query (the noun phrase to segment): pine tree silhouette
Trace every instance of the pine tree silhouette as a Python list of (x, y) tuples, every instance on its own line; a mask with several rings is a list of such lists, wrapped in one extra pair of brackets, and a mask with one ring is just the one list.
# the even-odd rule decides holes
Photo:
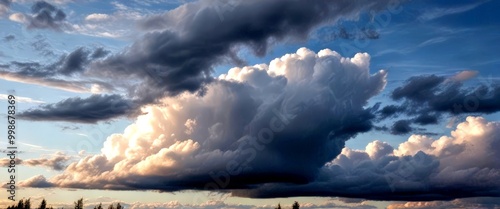
[(80, 199), (75, 202), (74, 201), (75, 209), (83, 209), (83, 198)]
[(41, 209), (46, 209), (46, 201), (47, 200), (43, 199), (38, 208)]

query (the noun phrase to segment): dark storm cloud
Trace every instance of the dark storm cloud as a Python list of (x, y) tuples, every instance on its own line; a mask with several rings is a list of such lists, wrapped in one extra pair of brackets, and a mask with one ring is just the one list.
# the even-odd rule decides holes
[(410, 78), (400, 87), (393, 90), (390, 97), (397, 102), (402, 102), (398, 105), (387, 105), (377, 112), (379, 119), (383, 119), (393, 117), (397, 117), (402, 114), (412, 117), (408, 120), (401, 120), (395, 123), (391, 129), (393, 134), (402, 134), (412, 130), (409, 125), (413, 124), (422, 125), (437, 124), (443, 114), (453, 115), (468, 114), (488, 114), (500, 111), (500, 83), (481, 84), (470, 87), (465, 87), (463, 82), (471, 77), (465, 74), (471, 74), (468, 70), (449, 78), (444, 76), (432, 75), (426, 75), (414, 76)]
[(432, 115), (427, 113), (423, 113), (417, 116), (417, 117), (413, 119), (413, 122), (419, 125), (425, 125), (434, 124), (438, 124), (439, 119), (440, 115), (438, 114), (432, 114)]
[(388, 105), (384, 107), (379, 111), (380, 116), (381, 116), (382, 120), (383, 119), (396, 115), (396, 114), (401, 112), (405, 110), (404, 109), (396, 105)]
[[(470, 113), (492, 113), (500, 111), (500, 83), (495, 83), (488, 85), (480, 84), (475, 87), (469, 88), (463, 87), (463, 83), (459, 81), (454, 81), (443, 76), (429, 75), (415, 76), (407, 80), (406, 84), (401, 87), (396, 88), (392, 93), (391, 97), (396, 100), (404, 100), (407, 104), (403, 104), (407, 112), (411, 111), (415, 112), (419, 111), (426, 112), (440, 112), (453, 114)], [(412, 108), (414, 110), (408, 110)]]
[(398, 120), (400, 121), (396, 121), (391, 128), (391, 133), (396, 135), (400, 135), (410, 133), (413, 129), (411, 126), (411, 122), (407, 120)]
[(78, 97), (70, 98), (54, 104), (44, 105), (41, 106), (37, 109), (33, 109), (22, 112), (18, 114), (20, 118), (32, 120), (39, 120), (58, 121), (60, 120), (72, 122), (89, 123), (95, 123), (102, 120), (109, 120), (124, 115), (131, 114), (135, 108), (132, 103), (132, 102), (125, 99), (119, 95), (93, 95), (84, 99)]
[[(128, 87), (128, 96), (132, 98), (137, 102), (137, 106), (156, 102), (166, 96), (174, 96), (186, 91), (191, 92), (197, 92), (203, 95), (205, 85), (213, 81), (212, 73), (214, 66), (228, 60), (232, 60), (240, 64), (244, 62), (237, 55), (237, 49), (241, 46), (249, 47), (257, 56), (264, 56), (267, 52), (269, 46), (275, 42), (287, 39), (303, 39), (307, 37), (310, 31), (321, 24), (332, 23), (342, 18), (356, 16), (362, 11), (383, 9), (390, 1), (378, 1), (377, 3), (341, 1), (288, 1), (284, 0), (272, 1), (260, 0), (256, 1), (234, 1), (230, 3), (219, 1), (203, 1), (187, 4), (173, 10), (160, 15), (153, 15), (141, 22), (140, 26), (146, 30), (151, 30), (124, 51), (104, 57), (109, 53), (101, 48), (91, 52), (83, 48), (79, 48), (52, 65), (49, 69), (55, 69), (57, 75), (69, 75), (87, 70), (86, 75), (113, 80), (138, 78), (139, 83)], [(52, 13), (61, 11), (46, 2), (37, 2), (33, 7), (33, 13)], [(359, 129), (366, 130), (368, 126), (359, 123)], [(45, 70), (37, 73), (44, 74)], [(94, 60), (99, 57), (103, 59)]]
[(43, 77), (54, 75), (54, 74), (53, 70), (45, 68), (44, 67), (44, 66), (37, 62), (20, 62), (14, 61), (10, 63), (9, 67), (11, 68), (15, 68), (16, 70), (16, 74), (22, 75), (22, 76)]
[(49, 29), (57, 31), (62, 31), (70, 27), (66, 21), (66, 14), (60, 9), (51, 4), (44, 1), (36, 1), (31, 8), (31, 14), (23, 14), (23, 16), (27, 20), (23, 22), (28, 29)]
[(438, 86), (445, 81), (444, 77), (433, 75), (425, 75), (423, 76), (416, 76), (412, 77), (407, 80), (405, 85), (397, 88), (392, 92), (391, 97), (396, 100), (400, 99), (405, 98), (415, 101), (425, 102), (428, 97), (435, 91)]
[(93, 53), (91, 54), (91, 58), (94, 59), (102, 58), (106, 56), (111, 52), (101, 47), (100, 47), (96, 49), (95, 49)]
[(296, 39), (306, 38), (312, 29), (321, 24), (335, 21), (343, 17), (356, 16), (361, 10), (379, 9), (387, 5), (388, 1), (369, 2), (365, 1), (354, 2), (348, 1), (302, 1), (287, 1), (283, 0), (271, 1), (260, 0), (256, 1), (234, 1), (230, 2), (216, 1), (203, 1), (187, 4), (161, 15), (154, 15), (141, 22), (140, 26), (145, 29), (154, 31), (147, 34), (125, 51), (95, 64), (95, 72), (111, 76), (124, 76), (135, 75), (147, 81), (136, 89), (132, 93), (143, 97), (144, 101), (151, 102), (166, 95), (176, 95), (184, 91), (195, 92), (212, 80), (211, 75), (213, 66), (228, 59), (238, 60), (234, 47), (243, 46), (249, 47), (257, 56), (264, 56), (272, 43), (289, 38)]
[[(109, 52), (101, 48), (92, 49), (81, 47), (70, 53), (62, 55), (56, 62), (50, 64), (44, 65), (37, 62), (23, 62), (13, 61), (9, 64), (4, 66), (7, 68), (12, 70), (7, 73), (15, 74), (19, 76), (25, 76), (30, 77), (51, 79), (55, 76), (62, 75), (71, 75), (75, 73), (79, 73), (83, 71), (87, 64), (94, 60), (102, 58)], [(48, 51), (47, 48), (51, 46), (43, 40), (45, 39), (41, 39), (32, 44), (36, 50), (44, 51)]]
[(80, 72), (83, 71), (83, 66), (90, 62), (88, 58), (91, 52), (89, 50), (85, 50), (85, 48), (80, 48), (75, 51), (72, 52), (65, 57), (61, 59), (61, 66), (59, 70), (61, 74), (68, 75), (72, 74), (76, 72)]
[(102, 48), (98, 48), (93, 51), (85, 47), (81, 47), (68, 54), (61, 57), (58, 62), (51, 64), (49, 68), (57, 69), (58, 73), (64, 75), (71, 75), (75, 73), (83, 72), (87, 64), (96, 59), (101, 58), (107, 54)]

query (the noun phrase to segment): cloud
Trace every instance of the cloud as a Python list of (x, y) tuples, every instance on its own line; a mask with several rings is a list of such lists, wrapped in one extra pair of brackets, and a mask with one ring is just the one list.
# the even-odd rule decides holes
[(3, 41), (8, 42), (13, 41), (15, 38), (15, 36), (11, 34), (6, 36), (3, 38)]
[(118, 7), (115, 12), (107, 14), (103, 13), (93, 13), (86, 16), (82, 22), (76, 23), (72, 25), (73, 29), (78, 33), (92, 36), (104, 37), (117, 38), (136, 38), (142, 34), (142, 31), (138, 29), (135, 25), (137, 22), (145, 17), (144, 12), (137, 9), (127, 7), (123, 5)]
[(323, 27), (317, 30), (317, 31), (313, 36), (317, 39), (324, 41), (334, 41), (339, 39), (354, 40), (379, 39), (380, 34), (375, 29), (371, 28), (363, 27), (359, 28), (358, 26), (353, 24), (355, 26), (353, 27), (349, 25), (347, 26), (342, 25), (333, 27), (329, 26)]
[(403, 209), (407, 208), (418, 209), (436, 209), (459, 208), (497, 208), (500, 203), (499, 199), (496, 197), (477, 197), (473, 198), (467, 198), (457, 199), (450, 201), (443, 201), (421, 202), (417, 202), (395, 203), (391, 204), (386, 208), (391, 209)]
[(480, 73), (477, 71), (470, 70), (466, 70), (458, 73), (449, 79), (453, 81), (459, 81), (457, 82), (464, 81), (468, 80), (475, 77)]
[[(17, 157), (16, 161), (16, 164), (20, 165), (36, 167), (45, 167), (53, 170), (60, 171), (66, 168), (67, 164), (72, 157), (71, 157), (60, 152), (57, 152), (49, 158), (25, 159), (27, 160), (18, 159)], [(8, 158), (4, 158), (0, 160), (0, 166), (5, 167), (6, 167), (10, 164), (10, 160)]]
[(55, 56), (54, 51), (54, 50), (50, 44), (45, 37), (44, 37), (40, 35), (35, 37), (36, 39), (36, 40), (30, 43), (30, 46), (41, 55), (45, 57), (54, 56)]
[[(283, 0), (273, 1), (257, 0), (259, 1), (232, 1), (228, 3), (221, 1), (202, 1), (185, 4), (175, 9), (159, 15), (153, 15), (138, 23), (143, 30), (150, 31), (123, 52), (110, 57), (94, 64), (90, 73), (97, 75), (108, 75), (119, 78), (135, 75), (146, 80), (143, 84), (136, 87), (133, 96), (142, 96), (144, 101), (148, 103), (168, 95), (176, 95), (186, 91), (195, 92), (214, 79), (210, 76), (214, 66), (231, 59), (238, 64), (240, 60), (237, 55), (237, 48), (242, 46), (250, 48), (257, 56), (264, 56), (271, 45), (275, 42), (291, 39), (302, 39), (307, 37), (310, 31), (322, 24), (332, 23), (341, 18), (355, 17), (362, 11), (383, 8), (390, 1), (377, 1), (377, 3), (362, 1), (357, 2), (337, 1), (287, 1)], [(222, 30), (212, 30), (218, 27)]]
[(101, 120), (109, 120), (119, 116), (131, 114), (135, 109), (132, 103), (119, 95), (93, 95), (84, 99), (78, 97), (70, 98), (54, 104), (43, 105), (36, 109), (32, 109), (19, 113), (18, 116), (23, 119), (35, 120), (42, 120), (57, 121), (62, 120), (72, 122), (91, 123), (95, 123)]
[(106, 20), (110, 18), (110, 16), (106, 14), (96, 13), (94, 13), (89, 15), (84, 19), (87, 21), (99, 21)]
[(400, 200), (413, 201), (450, 200), (458, 198), (489, 196), (499, 198), (500, 184), (497, 180), (500, 176), (500, 167), (497, 162), (500, 158), (500, 153), (496, 148), (500, 143), (500, 122), (489, 122), (480, 117), (467, 117), (466, 121), (458, 124), (455, 130), (451, 132), (451, 136), (442, 136), (436, 139), (423, 135), (413, 135), (405, 142), (394, 148), (388, 144), (380, 141), (369, 143), (365, 150), (353, 150), (345, 147), (340, 155), (323, 167), (315, 180), (307, 184), (268, 184), (248, 190), (238, 190), (232, 195), (251, 197), (320, 196), (335, 196), (361, 198), (379, 200)]
[(400, 104), (396, 105), (389, 105), (384, 107), (378, 111), (379, 119), (394, 118), (403, 114), (414, 118), (399, 120), (393, 126), (393, 133), (397, 134), (402, 133), (396, 130), (403, 130), (404, 133), (411, 131), (410, 124), (426, 125), (433, 124), (437, 124), (443, 115), (450, 115), (454, 116), (459, 115), (475, 113), (484, 113), (488, 114), (500, 111), (500, 87), (497, 83), (487, 84), (481, 83), (471, 88), (463, 87), (465, 81), (469, 80), (477, 75), (477, 71), (462, 71), (452, 76), (424, 75), (414, 76), (408, 79), (402, 86), (398, 87), (391, 92), (391, 98)]
[(435, 37), (437, 38), (432, 38), (423, 42), (418, 45), (418, 47), (423, 47), (435, 44), (444, 42), (448, 40), (448, 38), (444, 37)]
[(26, 180), (20, 182), (19, 185), (22, 187), (29, 186), (33, 187), (34, 186), (39, 188), (43, 188), (54, 187), (52, 186), (54, 185), (47, 181), (45, 177), (41, 175), (37, 175)]
[[(33, 84), (49, 87), (71, 92), (82, 93), (98, 93), (109, 92), (113, 87), (108, 84), (104, 82), (96, 81), (71, 81), (59, 79), (50, 78), (46, 78), (38, 76), (30, 76), (24, 73), (30, 73), (30, 71), (15, 72), (5, 71), (0, 71), (0, 78), (5, 80), (18, 82), (22, 83)], [(31, 72), (37, 75), (46, 75), (42, 72)], [(28, 64), (30, 65), (34, 63)]]
[(71, 158), (71, 157), (62, 153), (58, 152), (51, 158), (49, 158), (31, 159), (23, 160), (21, 164), (23, 165), (30, 166), (40, 166), (47, 167), (54, 170), (58, 171), (63, 170), (66, 168), (68, 162)]
[(411, 122), (407, 120), (399, 120), (395, 122), (391, 128), (391, 133), (396, 135), (400, 135), (409, 133), (414, 129), (410, 126), (411, 124)]
[[(11, 159), (10, 159), (7, 157), (5, 158), (0, 159), (0, 167), (8, 167), (10, 164)], [(15, 162), (16, 164), (20, 164), (22, 161), (21, 159), (17, 158), (16, 157)], [(6, 150), (2, 153), (6, 153), (8, 154), (10, 150)]]
[[(82, 80), (77, 80), (72, 76), (76, 74), (81, 75), (85, 69), (87, 64), (94, 60), (102, 59), (110, 53), (108, 51), (102, 48), (98, 48), (90, 49), (86, 47), (81, 47), (68, 54), (63, 54), (55, 62), (44, 65), (37, 62), (20, 62), (14, 61), (9, 64), (4, 66), (7, 70), (0, 70), (0, 78), (6, 80), (24, 83), (34, 84), (73, 92), (84, 93), (95, 93), (97, 94), (114, 91), (115, 87), (106, 80), (87, 78), (79, 78)], [(44, 41), (46, 40), (42, 38), (32, 44), (34, 48), (47, 56), (46, 52), (49, 45)]]
[(10, 20), (24, 24), (28, 29), (49, 29), (57, 31), (62, 31), (70, 29), (69, 25), (66, 21), (66, 14), (62, 10), (51, 4), (44, 1), (37, 1), (32, 4), (31, 10), (31, 14), (15, 13), (9, 16)]
[(71, 157), (59, 152), (60, 153), (56, 153), (52, 158), (29, 159), (25, 160), (22, 161), (22, 165), (33, 166), (41, 166), (50, 168), (54, 170), (59, 171), (65, 169), (69, 160), (71, 159)]
[[(82, 47), (62, 57), (58, 62), (47, 65), (36, 63), (24, 63), (21, 67), (17, 62), (18, 73), (7, 73), (9, 78), (16, 77), (17, 80), (61, 88), (61, 85), (73, 87), (70, 83), (53, 82), (60, 77), (70, 76), (76, 73), (87, 80), (81, 80), (76, 91), (84, 91), (90, 85), (99, 91), (104, 88), (126, 90), (127, 96), (136, 103), (136, 107), (159, 102), (164, 96), (174, 96), (187, 92), (203, 95), (207, 84), (216, 81), (212, 75), (214, 67), (229, 60), (239, 64), (245, 62), (236, 55), (239, 47), (249, 47), (257, 56), (264, 56), (269, 46), (276, 42), (291, 39), (305, 39), (310, 31), (323, 24), (329, 24), (343, 18), (355, 18), (362, 12), (380, 10), (392, 2), (388, 0), (375, 3), (360, 2), (328, 1), (323, 0), (312, 3), (307, 1), (267, 1), (261, 0), (255, 1), (211, 2), (203, 0), (196, 2), (188, 3), (168, 12), (150, 16), (139, 23), (145, 35), (121, 52), (97, 59), (89, 58), (89, 51)], [(59, 13), (59, 9), (47, 3), (37, 2), (33, 7), (33, 13), (51, 12)], [(90, 14), (86, 19), (93, 21), (101, 21), (109, 18), (103, 14)], [(114, 2), (119, 11), (129, 11), (128, 7)], [(31, 78), (18, 78), (28, 74)], [(225, 28), (214, 32), (213, 28)], [(112, 81), (106, 86), (104, 81)], [(102, 81), (94, 85), (95, 81)]]
[[(142, 109), (146, 114), (138, 117), (136, 122), (125, 129), (123, 133), (110, 135), (106, 140), (100, 154), (88, 156), (76, 163), (70, 164), (65, 172), (47, 181), (59, 187), (174, 191), (188, 189), (237, 189), (273, 182), (302, 183), (313, 181), (323, 165), (340, 153), (345, 141), (360, 133), (371, 130), (372, 110), (364, 108), (368, 99), (378, 94), (386, 84), (386, 71), (381, 71), (371, 76), (369, 67), (370, 57), (367, 53), (360, 53), (351, 58), (342, 57), (336, 52), (326, 49), (315, 53), (302, 47), (295, 53), (276, 58), (269, 64), (233, 68), (206, 86), (203, 96), (186, 92), (175, 97), (164, 98), (161, 104), (148, 106)], [(73, 100), (62, 105), (56, 105), (46, 109), (63, 112), (70, 107), (72, 111), (85, 115), (76, 104)]]
[(64, 56), (62, 56), (58, 62), (51, 65), (56, 67), (60, 74), (65, 75), (71, 75), (76, 73), (80, 73), (84, 71), (84, 67), (93, 60), (101, 58), (107, 55), (110, 51), (107, 51), (102, 48), (98, 48), (93, 51), (88, 49), (89, 48), (81, 47), (74, 51)]
[(11, 0), (0, 0), (0, 18), (4, 16), (6, 14), (7, 14), (10, 8), (10, 6), (12, 2)]
[[(138, 209), (265, 209), (274, 208), (278, 205), (258, 205), (246, 204), (230, 203), (219, 200), (209, 200), (198, 203), (182, 203), (178, 201), (148, 202), (150, 203), (138, 202), (125, 202), (107, 197), (97, 197), (99, 198), (85, 199), (84, 202), (87, 208), (91, 208), (100, 204), (105, 208), (112, 204), (115, 206), (119, 203), (123, 208)], [(328, 201), (321, 203), (300, 202), (300, 208), (307, 209), (339, 208), (343, 208), (347, 209), (351, 208), (360, 209), (375, 209), (376, 207), (362, 203), (360, 204), (337, 204), (332, 201)], [(74, 204), (51, 202), (51, 206), (55, 208), (69, 208), (74, 207)], [(285, 209), (293, 203), (293, 201), (289, 204), (281, 204)], [(42, 197), (34, 199), (41, 202)], [(31, 199), (32, 203), (34, 202), (33, 196)], [(6, 202), (6, 204), (11, 204), (11, 202)]]
[(14, 13), (9, 16), (9, 20), (20, 23), (24, 23), (23, 24), (28, 22), (28, 17), (21, 13)]
[[(197, 204), (182, 204), (177, 201), (172, 201), (160, 203), (139, 203), (121, 204), (128, 208), (135, 209), (142, 209), (144, 208), (151, 209), (155, 208), (160, 209), (181, 209), (185, 208), (196, 209), (260, 209), (273, 208), (277, 205), (261, 205), (261, 206), (241, 204), (232, 204), (223, 202), (223, 201), (210, 200), (205, 202)], [(370, 205), (359, 204), (354, 206), (340, 205), (333, 202), (326, 202), (321, 204), (305, 203), (301, 203), (300, 208), (309, 209), (332, 208), (349, 208), (370, 209), (377, 208)], [(284, 208), (286, 204), (282, 204)]]
[(419, 20), (424, 21), (434, 20), (435, 19), (446, 16), (465, 12), (473, 9), (487, 2), (488, 1), (478, 1), (471, 4), (452, 7), (446, 8), (438, 8), (434, 7), (422, 13), (418, 18)]
[[(46, 103), (43, 101), (41, 101), (26, 97), (22, 97), (17, 95), (14, 97), (16, 97), (16, 101), (18, 102), (25, 103)], [(6, 100), (8, 99), (8, 95), (6, 94), (0, 94), (0, 99)]]

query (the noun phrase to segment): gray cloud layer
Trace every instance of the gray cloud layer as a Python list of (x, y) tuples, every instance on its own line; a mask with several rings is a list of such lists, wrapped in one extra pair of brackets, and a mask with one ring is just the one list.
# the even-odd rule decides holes
[(301, 39), (306, 37), (313, 28), (321, 24), (356, 15), (361, 11), (382, 7), (386, 5), (389, 1), (377, 1), (377, 3), (342, 1), (288, 1), (284, 0), (270, 1), (263, 0), (251, 1), (240, 1), (227, 2), (219, 1), (202, 1), (186, 4), (176, 9), (160, 15), (151, 16), (141, 23), (142, 27), (152, 31), (134, 43), (129, 49), (97, 63), (93, 69), (107, 75), (118, 76), (125, 76), (136, 75), (141, 78), (147, 78), (146, 82), (132, 93), (137, 96), (141, 95), (148, 103), (166, 95), (175, 95), (185, 91), (195, 92), (212, 80), (210, 76), (214, 65), (219, 63), (228, 58), (238, 61), (235, 49), (239, 46), (249, 47), (256, 55), (261, 56), (265, 55), (270, 45), (274, 42), (289, 38)]
[(408, 116), (412, 118), (397, 120), (390, 129), (390, 132), (394, 134), (406, 134), (416, 130), (426, 130), (412, 127), (412, 124), (421, 126), (433, 124), (437, 124), (444, 116), (448, 115), (452, 116), (470, 114), (490, 114), (500, 111), (500, 85), (495, 82), (487, 84), (483, 83), (470, 87), (464, 87), (464, 82), (478, 74), (474, 71), (463, 71), (451, 77), (432, 75), (426, 75), (414, 76), (410, 78), (401, 86), (395, 89), (391, 93), (391, 98), (400, 104), (394, 105), (388, 105), (382, 108), (377, 112), (380, 120), (391, 118), (397, 118), (401, 115)]
[[(381, 9), (390, 4), (389, 0), (373, 2), (369, 1), (307, 1), (303, 0), (291, 1), (284, 0), (270, 1), (265, 0), (249, 1), (234, 1), (228, 2), (203, 0), (197, 2), (189, 3), (159, 15), (153, 15), (141, 21), (140, 25), (147, 33), (124, 51), (104, 57), (89, 56), (91, 52), (84, 48), (80, 48), (64, 56), (60, 61), (47, 66), (36, 63), (26, 63), (21, 66), (16, 66), (18, 73), (47, 77), (78, 75), (86, 77), (113, 80), (135, 80), (127, 87), (127, 97), (136, 104), (131, 107), (136, 107), (157, 102), (165, 96), (174, 96), (186, 91), (203, 95), (205, 85), (214, 81), (212, 73), (215, 65), (230, 60), (241, 65), (243, 61), (237, 57), (238, 47), (249, 47), (257, 56), (263, 56), (274, 42), (290, 39), (305, 39), (310, 31), (322, 24), (333, 23), (339, 19), (355, 17), (364, 11)], [(49, 22), (56, 19), (57, 14), (60, 10), (45, 2), (37, 2), (33, 7), (33, 13), (38, 13)], [(68, 120), (61, 117), (51, 117), (53, 109), (42, 108), (23, 114), (27, 116), (36, 112), (38, 120), (52, 120), (57, 119), (75, 122), (81, 115), (66, 115)], [(103, 117), (95, 121), (109, 119), (109, 117)], [(71, 111), (77, 114), (84, 111)], [(94, 104), (100, 107), (106, 104)], [(130, 111), (120, 111), (125, 114)], [(79, 122), (89, 122), (84, 120)]]
[(91, 95), (93, 96), (83, 99), (78, 97), (74, 98), (70, 98), (54, 104), (43, 105), (38, 109), (27, 110), (17, 115), (21, 118), (32, 120), (45, 120), (54, 121), (63, 120), (72, 122), (93, 123), (103, 120), (107, 120), (115, 118), (119, 116), (128, 115), (132, 113), (136, 109), (131, 102), (118, 95)]

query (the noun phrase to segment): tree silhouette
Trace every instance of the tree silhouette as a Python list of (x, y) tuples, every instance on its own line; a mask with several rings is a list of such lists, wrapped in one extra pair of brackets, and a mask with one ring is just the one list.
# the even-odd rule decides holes
[(30, 199), (27, 199), (24, 203), (24, 208), (21, 209), (31, 209), (31, 206)]
[(292, 209), (299, 209), (300, 206), (298, 202), (296, 200), (292, 206)]
[(83, 198), (80, 199), (75, 202), (74, 201), (75, 209), (83, 209)]
[(41, 209), (46, 209), (46, 201), (47, 200), (43, 199), (38, 208)]
[(19, 201), (17, 205), (16, 209), (24, 209), (24, 200), (23, 199), (19, 200)]
[(123, 209), (123, 208), (120, 203), (117, 203), (116, 209)]
[(94, 209), (103, 209), (102, 204), (103, 203), (99, 203), (99, 205), (94, 207)]
[(274, 209), (281, 209), (281, 205), (279, 203), (278, 206)]

